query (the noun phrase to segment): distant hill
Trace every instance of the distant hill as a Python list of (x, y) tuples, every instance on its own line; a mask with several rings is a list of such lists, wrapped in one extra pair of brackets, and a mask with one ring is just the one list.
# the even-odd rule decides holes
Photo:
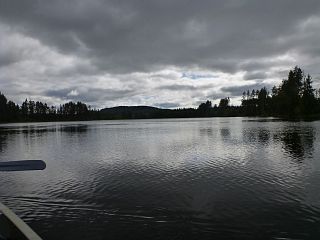
[(154, 107), (148, 106), (117, 106), (119, 107), (105, 108), (100, 110), (100, 113), (103, 118), (114, 119), (136, 119), (155, 118), (159, 118), (167, 116), (172, 110), (168, 109), (162, 109)]

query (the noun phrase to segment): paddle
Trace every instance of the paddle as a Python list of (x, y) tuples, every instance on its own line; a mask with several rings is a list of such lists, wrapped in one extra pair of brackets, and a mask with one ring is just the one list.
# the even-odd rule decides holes
[(40, 160), (23, 160), (19, 161), (14, 161), (4, 162), (0, 162), (0, 171), (17, 171), (36, 170), (42, 170), (46, 168), (46, 165), (44, 161)]

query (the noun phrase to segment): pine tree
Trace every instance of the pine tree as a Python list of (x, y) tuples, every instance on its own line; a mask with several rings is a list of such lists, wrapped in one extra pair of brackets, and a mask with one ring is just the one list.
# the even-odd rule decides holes
[(312, 84), (312, 79), (310, 75), (306, 75), (308, 76), (304, 79), (302, 91), (302, 109), (303, 113), (308, 114), (312, 113), (315, 109), (316, 100), (314, 92), (315, 92), (315, 89), (313, 89)]

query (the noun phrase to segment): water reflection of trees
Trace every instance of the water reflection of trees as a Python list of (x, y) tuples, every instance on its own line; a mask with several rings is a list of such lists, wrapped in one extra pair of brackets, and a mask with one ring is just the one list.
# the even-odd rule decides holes
[(205, 136), (212, 137), (213, 135), (213, 129), (211, 128), (200, 128), (200, 136)]
[(263, 145), (268, 143), (270, 139), (270, 130), (265, 128), (251, 128), (247, 129), (244, 129), (243, 132), (243, 139), (245, 143), (258, 143), (263, 144)]
[(302, 127), (300, 126), (295, 128), (291, 127), (284, 128), (276, 131), (271, 131), (266, 128), (249, 128), (243, 130), (243, 139), (244, 143), (249, 144), (259, 144), (259, 147), (270, 144), (270, 138), (281, 144), (283, 149), (285, 153), (289, 154), (292, 158), (301, 160), (305, 157), (311, 156), (313, 152), (313, 148), (315, 135), (313, 127)]
[(22, 136), (24, 140), (24, 144), (29, 144), (27, 143), (32, 139), (40, 139), (46, 135), (52, 133), (60, 132), (64, 132), (72, 134), (80, 134), (84, 133), (88, 131), (88, 126), (84, 124), (64, 125), (58, 125), (52, 124), (54, 125), (44, 125), (40, 126), (34, 125), (30, 125), (1, 128), (0, 129), (0, 153), (4, 151), (7, 146), (8, 138), (10, 136)]
[(61, 132), (76, 133), (84, 133), (88, 131), (88, 125), (84, 125), (81, 124), (77, 125), (62, 126), (60, 129)]
[(3, 132), (0, 128), (0, 153), (4, 152), (4, 148), (5, 149), (7, 145), (7, 141), (8, 135), (4, 130)]
[(313, 152), (313, 148), (314, 140), (315, 137), (313, 128), (288, 128), (274, 135), (275, 140), (281, 141), (283, 148), (286, 153), (290, 154), (291, 157), (298, 160), (302, 160), (304, 157), (311, 156)]
[(77, 133), (87, 132), (88, 128), (88, 126), (84, 124), (80, 124), (68, 125), (70, 124), (62, 125), (57, 125), (52, 125), (38, 126), (36, 125), (24, 126), (12, 128), (9, 128), (5, 130), (8, 134), (17, 134), (30, 135), (38, 137), (42, 137), (44, 135), (48, 133), (60, 132), (64, 132)]
[(267, 129), (259, 129), (258, 132), (258, 138), (259, 142), (264, 143), (264, 144), (269, 142), (270, 136), (270, 131)]
[(220, 134), (222, 138), (226, 138), (230, 137), (230, 129), (228, 128), (221, 128), (220, 130)]

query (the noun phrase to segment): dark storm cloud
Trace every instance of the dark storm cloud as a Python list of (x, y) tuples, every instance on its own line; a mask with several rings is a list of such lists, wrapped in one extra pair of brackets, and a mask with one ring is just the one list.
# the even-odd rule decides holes
[(262, 57), (272, 57), (290, 50), (294, 47), (303, 48), (304, 43), (298, 39), (291, 43), (289, 38), (283, 43), (280, 38), (294, 34), (297, 30), (297, 25), (311, 17), (319, 14), (320, 1), (316, 0), (301, 1), (283, 0), (260, 1), (246, 0), (228, 0), (224, 1), (216, 0), (191, 1), (181, 0), (172, 1), (166, 0), (159, 1), (155, 0), (143, 1), (136, 0), (128, 1), (110, 0), (104, 1), (100, 0), (40, 1), (30, 0), (20, 1), (14, 0), (6, 1), (2, 0), (0, 10), (0, 17), (1, 21), (13, 26), (23, 33), (37, 38), (42, 42), (62, 52), (90, 58), (94, 65), (104, 70), (116, 72), (148, 71), (161, 68), (168, 65), (181, 66), (197, 66), (227, 72), (239, 71), (243, 59), (258, 59)]
[[(295, 65), (299, 65), (313, 76), (315, 80), (319, 79), (320, 51), (320, 1), (316, 0), (270, 0), (266, 1), (248, 0), (203, 0), (199, 1), (187, 0), (132, 0), (128, 1), (120, 0), (52, 0), (0, 0), (0, 87), (8, 86), (14, 80), (18, 86), (8, 90), (12, 98), (23, 99), (26, 95), (19, 95), (21, 88), (31, 96), (64, 100), (79, 100), (102, 104), (118, 104), (112, 100), (132, 99), (131, 104), (148, 104), (147, 100), (160, 103), (196, 102), (210, 96), (223, 97), (222, 93), (238, 97), (244, 89), (242, 81), (249, 80), (253, 83), (250, 88), (261, 88), (262, 82), (274, 82), (286, 76), (288, 70)], [(194, 99), (187, 100), (185, 91), (190, 91)], [(163, 97), (153, 93), (159, 89)], [(225, 87), (234, 84), (234, 87)]]
[(11, 56), (1, 56), (1, 53), (0, 56), (0, 68), (3, 67), (4, 67), (13, 63), (17, 61), (17, 59), (15, 57)]

